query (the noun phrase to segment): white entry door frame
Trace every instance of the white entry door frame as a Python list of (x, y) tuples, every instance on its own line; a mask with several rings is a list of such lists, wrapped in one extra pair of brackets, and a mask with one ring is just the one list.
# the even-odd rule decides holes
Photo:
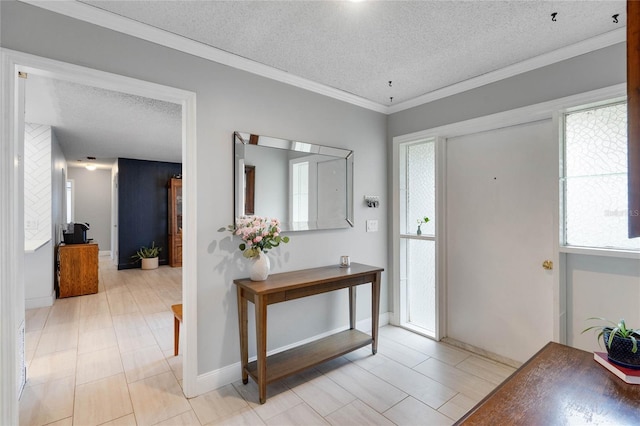
[[(552, 120), (552, 138), (559, 142), (559, 133), (558, 112), (579, 105), (607, 100), (625, 93), (625, 84), (620, 84), (605, 88), (525, 107), (441, 126), (404, 135), (394, 137), (392, 143), (392, 232), (391, 243), (392, 249), (390, 262), (393, 291), (393, 311), (391, 323), (400, 325), (401, 300), (400, 269), (399, 261), (400, 245), (399, 155), (399, 144), (436, 137), (438, 144), (438, 154), (436, 155), (437, 183), (436, 215), (440, 218), (436, 232), (439, 236), (436, 252), (437, 305), (436, 340), (448, 336), (449, 313), (447, 309), (448, 293), (446, 269), (447, 265), (447, 226), (444, 222), (447, 215), (446, 206), (447, 140), (457, 137), (545, 120)], [(552, 204), (552, 235), (553, 252), (550, 257), (558, 268), (552, 274), (552, 306), (549, 334), (555, 342), (566, 343), (566, 290), (562, 267), (562, 257), (559, 252), (559, 232), (553, 231), (559, 229), (559, 189), (555, 184)], [(552, 153), (559, 167), (559, 145)]]

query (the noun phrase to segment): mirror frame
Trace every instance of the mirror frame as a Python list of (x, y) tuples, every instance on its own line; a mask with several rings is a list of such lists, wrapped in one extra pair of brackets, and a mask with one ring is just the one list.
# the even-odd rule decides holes
[[(346, 195), (345, 206), (346, 216), (342, 222), (326, 226), (319, 226), (317, 222), (306, 222), (298, 228), (289, 222), (281, 221), (281, 230), (285, 232), (348, 228), (354, 226), (353, 192), (353, 172), (354, 152), (348, 149), (336, 148), (298, 141), (284, 139), (236, 131), (233, 133), (234, 153), (234, 219), (245, 215), (245, 200), (250, 199), (253, 205), (254, 193), (248, 194), (244, 191), (254, 191), (255, 185), (255, 168), (244, 164), (245, 157), (244, 153), (246, 145), (255, 145), (267, 148), (278, 149), (294, 152), (301, 152), (311, 154), (318, 154), (344, 160), (346, 169), (345, 191)], [(259, 216), (270, 216), (259, 211), (252, 213)]]

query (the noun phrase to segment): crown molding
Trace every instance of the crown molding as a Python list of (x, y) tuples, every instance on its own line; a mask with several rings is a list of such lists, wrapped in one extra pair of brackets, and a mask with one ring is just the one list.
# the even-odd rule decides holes
[(138, 38), (248, 72), (297, 87), (371, 110), (387, 114), (388, 107), (341, 90), (318, 83), (260, 63), (169, 32), (77, 1), (54, 1), (20, 0), (24, 3), (28, 4)]
[(387, 106), (329, 86), (306, 79), (272, 67), (157, 28), (77, 1), (54, 1), (20, 0), (25, 3), (122, 33), (238, 69), (326, 96), (380, 113), (391, 114), (486, 85), (504, 79), (626, 41), (626, 26), (603, 34), (476, 77), (442, 88), (391, 106)]
[(620, 28), (541, 55), (511, 65), (498, 70), (469, 79), (425, 94), (389, 107), (388, 114), (394, 113), (473, 89), (507, 78), (530, 71), (597, 50), (626, 41), (626, 26)]

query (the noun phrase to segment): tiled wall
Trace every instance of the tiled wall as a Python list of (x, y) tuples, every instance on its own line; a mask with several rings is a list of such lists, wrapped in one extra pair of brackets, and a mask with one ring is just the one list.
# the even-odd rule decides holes
[(25, 203), (24, 207), (25, 231), (25, 240), (51, 240), (52, 197), (51, 144), (51, 127), (44, 125), (25, 123), (25, 136), (24, 147), (25, 151), (24, 172), (25, 176), (24, 185)]

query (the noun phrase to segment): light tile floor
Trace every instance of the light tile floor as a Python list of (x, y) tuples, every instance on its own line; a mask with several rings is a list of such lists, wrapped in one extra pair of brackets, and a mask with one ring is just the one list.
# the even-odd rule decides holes
[(173, 317), (170, 306), (181, 301), (181, 269), (166, 267), (153, 271), (129, 270), (117, 271), (108, 259), (100, 259), (100, 290), (97, 294), (56, 300), (53, 307), (28, 310), (26, 314), (28, 381), (20, 403), (20, 425), (290, 425), (450, 425), (514, 371), (512, 368), (393, 326), (381, 327), (378, 355), (372, 356), (369, 348), (361, 349), (269, 386), (267, 404), (259, 405), (257, 388), (251, 379), (246, 386), (239, 381), (191, 399), (185, 398), (182, 392), (182, 355), (173, 357)]

